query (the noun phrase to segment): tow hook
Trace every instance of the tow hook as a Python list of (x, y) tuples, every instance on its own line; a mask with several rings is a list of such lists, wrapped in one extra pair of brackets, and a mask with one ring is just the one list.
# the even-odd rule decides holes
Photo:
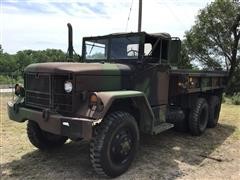
[(46, 121), (48, 121), (49, 117), (49, 111), (50, 110), (46, 109), (44, 110), (43, 110), (42, 114), (42, 118)]

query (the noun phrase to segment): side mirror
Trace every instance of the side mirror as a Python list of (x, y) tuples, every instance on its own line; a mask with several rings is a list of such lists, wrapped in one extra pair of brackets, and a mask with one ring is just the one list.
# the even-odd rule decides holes
[(180, 60), (181, 43), (181, 42), (179, 38), (172, 38), (172, 40), (170, 42), (168, 57), (169, 57), (169, 61), (170, 65), (177, 65)]

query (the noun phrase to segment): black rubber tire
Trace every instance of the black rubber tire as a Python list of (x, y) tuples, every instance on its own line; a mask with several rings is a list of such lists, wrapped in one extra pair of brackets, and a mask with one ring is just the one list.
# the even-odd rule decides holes
[(46, 150), (59, 147), (63, 145), (67, 140), (68, 138), (63, 136), (57, 135), (41, 130), (39, 126), (36, 122), (32, 121), (29, 120), (27, 126), (27, 133), (30, 143), (39, 149), (42, 150)]
[[(127, 171), (135, 157), (139, 144), (139, 131), (137, 123), (134, 117), (130, 113), (121, 111), (116, 111), (107, 115), (100, 124), (96, 126), (94, 132), (94, 136), (90, 144), (90, 159), (93, 167), (97, 174), (110, 177), (116, 177)], [(112, 145), (118, 133), (124, 130), (131, 134), (132, 139), (131, 148), (128, 155), (126, 159), (119, 164), (114, 162), (114, 156), (112, 159), (111, 155)]]
[(191, 109), (190, 114), (189, 120), (188, 122), (190, 133), (195, 136), (200, 136), (205, 130), (207, 126), (209, 113), (208, 105), (207, 101), (203, 98), (198, 98), (195, 104), (195, 106)]
[(185, 110), (184, 113), (185, 111), (185, 117), (182, 121), (178, 121), (175, 123), (174, 124), (174, 130), (178, 132), (180, 132), (187, 133), (189, 130), (188, 123), (189, 119), (188, 121), (189, 117), (189, 110)]
[(209, 100), (209, 113), (208, 126), (209, 128), (213, 128), (217, 126), (219, 117), (221, 106), (220, 98), (217, 96), (211, 96)]

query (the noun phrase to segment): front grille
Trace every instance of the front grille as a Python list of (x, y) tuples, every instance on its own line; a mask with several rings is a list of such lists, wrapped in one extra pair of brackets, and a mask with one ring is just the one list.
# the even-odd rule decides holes
[(51, 79), (50, 75), (44, 74), (40, 74), (37, 73), (33, 74), (29, 74), (25, 75), (25, 85), (27, 89), (27, 90), (31, 91), (35, 91), (48, 93), (50, 92), (51, 82), (50, 84)]
[(48, 108), (50, 104), (50, 99), (51, 99), (49, 94), (45, 94), (38, 92), (32, 92), (26, 91), (26, 103), (29, 105), (35, 106), (36, 107), (40, 107), (38, 106)]
[(32, 73), (30, 74), (25, 74), (25, 85), (26, 95), (25, 102), (27, 106), (36, 107), (34, 108), (44, 109), (48, 108), (59, 112), (72, 112), (73, 108), (72, 109), (73, 103), (73, 98), (72, 93), (66, 93), (63, 88), (64, 86), (64, 82), (67, 80), (71, 79), (71, 77), (64, 75), (55, 75), (55, 76), (47, 74), (37, 74)]

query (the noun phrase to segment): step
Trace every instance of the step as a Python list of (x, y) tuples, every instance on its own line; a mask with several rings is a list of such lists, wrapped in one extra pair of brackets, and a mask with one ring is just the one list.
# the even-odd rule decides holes
[(162, 123), (154, 127), (152, 132), (154, 136), (155, 135), (158, 134), (169, 129), (174, 127), (174, 125), (173, 124), (164, 122), (165, 123)]

